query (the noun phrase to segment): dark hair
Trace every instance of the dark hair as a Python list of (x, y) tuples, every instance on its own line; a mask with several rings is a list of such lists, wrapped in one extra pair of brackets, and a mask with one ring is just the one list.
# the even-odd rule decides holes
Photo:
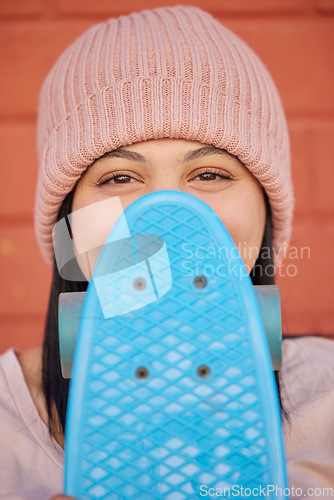
[[(85, 291), (89, 283), (85, 282), (68, 281), (60, 277), (55, 259), (53, 265), (53, 275), (50, 294), (44, 334), (42, 370), (42, 383), (49, 420), (49, 431), (54, 435), (64, 434), (65, 429), (66, 411), (70, 379), (64, 379), (61, 372), (58, 333), (58, 300), (59, 294), (64, 292)], [(75, 186), (63, 201), (58, 214), (57, 222), (71, 213)]]
[[(65, 429), (66, 411), (69, 387), (69, 379), (64, 379), (61, 372), (58, 336), (58, 298), (60, 293), (74, 291), (85, 291), (88, 284), (87, 282), (77, 282), (64, 280), (59, 275), (55, 260), (54, 259), (53, 271), (53, 275), (44, 335), (43, 350), (42, 379), (43, 388), (49, 419), (49, 430), (52, 435), (64, 435)], [(254, 285), (261, 284), (274, 284), (274, 277), (272, 272), (268, 274), (267, 270), (273, 268), (272, 229), (270, 207), (267, 200), (267, 211), (264, 235), (259, 255), (250, 276)], [(72, 191), (67, 195), (62, 204), (58, 214), (58, 221), (71, 213), (73, 197), (75, 190), (75, 186)], [(282, 406), (280, 391), (279, 372), (275, 372), (275, 376), (281, 409), (283, 417), (288, 417)]]

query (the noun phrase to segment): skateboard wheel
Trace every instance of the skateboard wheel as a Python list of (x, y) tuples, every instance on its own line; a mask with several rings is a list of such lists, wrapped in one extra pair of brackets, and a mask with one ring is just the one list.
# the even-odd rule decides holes
[(276, 285), (255, 285), (254, 289), (256, 296), (269, 347), (272, 362), (274, 370), (280, 370), (282, 365), (282, 335), (281, 312), (279, 287)]
[(86, 292), (70, 292), (68, 293), (60, 293), (58, 300), (58, 329), (59, 339), (60, 361), (63, 378), (71, 378), (72, 365), (79, 327), (86, 295)]

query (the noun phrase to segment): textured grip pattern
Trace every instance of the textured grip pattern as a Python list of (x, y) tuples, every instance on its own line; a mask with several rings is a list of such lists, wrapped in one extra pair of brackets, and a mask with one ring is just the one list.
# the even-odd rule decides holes
[[(99, 300), (93, 284), (88, 291), (86, 316), (90, 319), (82, 322), (74, 365), (66, 446), (67, 456), (67, 492), (83, 499), (117, 499), (156, 500), (160, 498), (175, 500), (200, 498), (200, 485), (216, 488), (231, 488), (235, 485), (251, 488), (269, 484), (284, 485), (284, 470), (281, 439), (277, 425), (279, 418), (275, 394), (269, 414), (268, 403), (275, 390), (267, 346), (252, 296), (253, 291), (248, 277), (240, 276), (244, 270), (240, 258), (226, 259), (226, 250), (234, 247), (226, 231), (209, 209), (203, 213), (203, 204), (187, 195), (181, 204), (178, 193), (176, 200), (166, 201), (166, 194), (150, 203), (146, 200), (127, 212), (127, 220), (131, 235), (160, 235), (166, 244), (170, 265), (172, 284), (170, 290), (161, 297), (136, 310), (106, 319), (99, 309)], [(136, 236), (130, 241), (122, 241), (123, 249), (108, 256), (110, 269), (123, 269), (134, 264), (128, 245), (134, 245), (137, 262), (145, 259), (151, 253), (150, 238), (136, 249)], [(107, 300), (118, 302), (143, 293), (131, 285), (135, 276), (131, 277), (129, 289), (125, 290), (109, 274), (105, 282)], [(202, 289), (194, 285), (195, 276), (204, 276), (207, 280)], [(151, 273), (153, 288), (156, 275)], [(250, 314), (256, 318), (250, 322)], [(106, 273), (105, 261), (102, 270)]]

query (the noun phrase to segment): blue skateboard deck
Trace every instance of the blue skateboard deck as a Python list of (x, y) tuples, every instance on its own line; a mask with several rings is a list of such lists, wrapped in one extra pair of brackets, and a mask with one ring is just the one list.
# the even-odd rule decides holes
[(65, 435), (65, 493), (80, 499), (180, 500), (201, 498), (206, 495), (232, 497), (249, 498), (251, 489), (267, 488), (267, 498), (286, 498), (283, 491), (287, 486), (279, 404), (267, 342), (252, 284), (232, 239), (214, 212), (196, 197), (181, 192), (163, 191), (144, 196), (128, 207), (113, 229), (103, 248), (87, 290), (73, 364)]

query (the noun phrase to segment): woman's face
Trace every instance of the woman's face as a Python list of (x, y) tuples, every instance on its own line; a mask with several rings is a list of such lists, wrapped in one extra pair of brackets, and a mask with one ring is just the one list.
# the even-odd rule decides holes
[[(223, 150), (197, 142), (172, 139), (161, 139), (137, 143), (109, 153), (94, 162), (82, 176), (78, 183), (74, 196), (72, 208), (73, 212), (86, 206), (118, 196), (123, 209), (140, 197), (150, 192), (162, 190), (177, 190), (187, 192), (200, 198), (214, 210), (229, 232), (239, 250), (247, 269), (251, 270), (257, 258), (261, 245), (264, 231), (266, 210), (264, 194), (261, 185), (238, 159)], [(90, 241), (105, 241), (111, 229), (109, 220), (105, 227), (101, 226), (101, 217), (97, 214), (97, 223), (91, 222), (84, 230)]]

